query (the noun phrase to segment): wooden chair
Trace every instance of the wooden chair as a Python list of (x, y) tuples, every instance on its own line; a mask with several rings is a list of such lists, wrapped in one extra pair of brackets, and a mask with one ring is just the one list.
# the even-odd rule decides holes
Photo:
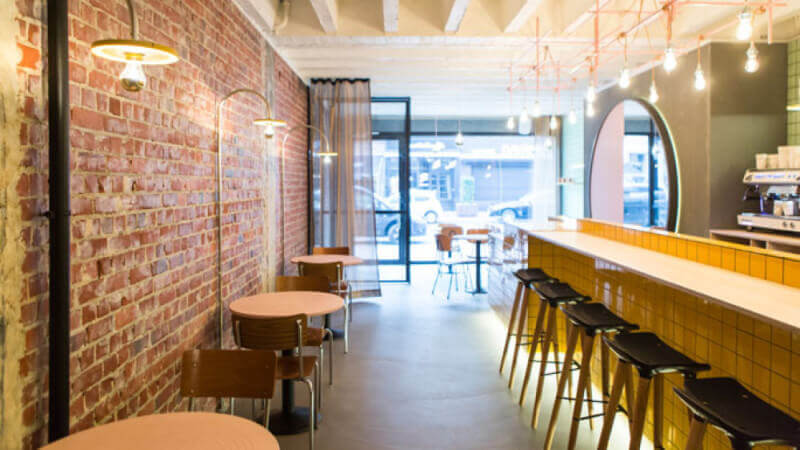
[(311, 250), (313, 255), (350, 255), (350, 249), (346, 245), (341, 247), (315, 247)]
[[(180, 391), (181, 395), (189, 398), (189, 410), (193, 411), (195, 398), (202, 397), (261, 398), (265, 400), (265, 411), (264, 426), (268, 428), (270, 403), (274, 393), (277, 358), (273, 351), (257, 350), (253, 351), (231, 350), (203, 350), (197, 349), (184, 352), (182, 360), (181, 386)], [(235, 405), (231, 402), (231, 415)]]
[(446, 275), (450, 277), (447, 294), (447, 299), (450, 299), (453, 283), (455, 280), (456, 290), (458, 290), (458, 275), (464, 275), (464, 279), (465, 291), (467, 288), (467, 284), (469, 277), (466, 273), (465, 267), (468, 261), (458, 256), (458, 253), (454, 254), (452, 246), (452, 237), (444, 234), (435, 235), (437, 250), (437, 272), (431, 292), (433, 295), (441, 275)]
[(235, 343), (238, 347), (260, 350), (282, 351), (282, 355), (277, 359), (276, 370), (276, 379), (302, 382), (308, 388), (310, 400), (309, 417), (309, 446), (313, 450), (314, 446), (314, 433), (317, 410), (315, 406), (315, 384), (310, 377), (315, 376), (317, 387), (320, 376), (316, 356), (305, 356), (303, 350), (307, 338), (311, 338), (308, 326), (308, 316), (304, 314), (284, 317), (255, 319), (233, 314), (232, 319)]
[[(330, 292), (330, 283), (327, 277), (313, 276), (278, 276), (276, 280), (276, 291), (280, 292), (293, 291), (307, 291)], [(310, 346), (319, 347), (320, 363), (320, 372), (324, 374), (324, 351), (323, 344), (327, 335), (329, 355), (328, 357), (329, 369), (329, 384), (333, 385), (333, 331), (329, 328), (308, 328), (310, 334), (304, 342), (305, 346)], [(318, 403), (321, 410), (322, 407), (322, 388), (318, 390)]]
[[(345, 300), (345, 316), (344, 333), (345, 353), (349, 353), (349, 324), (351, 320), (351, 302), (349, 286), (343, 279), (344, 273), (344, 266), (340, 263), (301, 263), (298, 264), (298, 270), (301, 276), (307, 276), (324, 277), (330, 280), (334, 280), (329, 285), (329, 292), (339, 295)], [(326, 319), (329, 323), (329, 315)]]

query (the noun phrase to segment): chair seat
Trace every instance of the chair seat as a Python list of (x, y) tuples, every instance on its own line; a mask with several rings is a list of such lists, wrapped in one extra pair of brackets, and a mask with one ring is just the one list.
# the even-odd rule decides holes
[[(299, 370), (299, 358), (292, 356), (282, 356), (277, 359), (276, 374), (276, 379), (284, 380), (285, 379), (294, 379), (301, 378)], [(317, 358), (316, 356), (303, 356), (303, 372), (302, 377), (310, 377), (314, 368)]]
[(324, 335), (325, 331), (323, 328), (307, 328), (303, 338), (303, 342), (305, 346), (321, 346), (324, 339)]
[(592, 335), (598, 332), (630, 331), (638, 329), (638, 325), (630, 323), (626, 321), (612, 312), (602, 303), (577, 303), (562, 306), (562, 310), (569, 320), (574, 324), (585, 329)]
[(641, 332), (643, 333), (628, 333), (618, 334), (611, 338), (603, 335), (603, 340), (617, 355), (620, 359), (630, 363), (637, 368), (641, 376), (650, 378), (658, 374), (675, 372), (694, 373), (701, 371), (710, 370), (710, 366), (706, 364), (697, 362), (669, 346), (653, 333)]
[(515, 277), (521, 282), (530, 288), (533, 283), (543, 282), (552, 280), (552, 278), (542, 270), (538, 268), (528, 268), (524, 269), (520, 269), (514, 272)]
[(697, 416), (716, 427), (720, 428), (733, 437), (752, 444), (800, 446), (800, 423), (781, 411), (768, 404), (749, 391), (733, 378), (686, 379), (684, 389), (674, 388), (675, 392)]
[(553, 306), (566, 303), (575, 303), (589, 300), (589, 297), (583, 296), (572, 288), (569, 284), (560, 282), (556, 282), (552, 283), (545, 283), (537, 285), (534, 287), (537, 292), (542, 298), (547, 301)]

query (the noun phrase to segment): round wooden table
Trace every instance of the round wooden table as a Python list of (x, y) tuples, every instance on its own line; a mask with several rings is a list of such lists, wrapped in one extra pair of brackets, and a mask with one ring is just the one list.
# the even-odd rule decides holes
[(462, 234), (453, 236), (453, 239), (458, 240), (466, 240), (475, 243), (476, 247), (476, 278), (475, 276), (476, 283), (475, 290), (470, 292), (473, 294), (484, 294), (488, 292), (482, 288), (481, 281), (481, 244), (489, 242), (489, 234)]
[[(235, 314), (254, 319), (292, 316), (299, 314), (305, 314), (311, 317), (316, 316), (326, 316), (344, 307), (344, 300), (337, 295), (328, 293), (311, 291), (286, 291), (260, 294), (235, 300), (229, 306), (230, 311)], [(282, 410), (270, 417), (270, 430), (277, 435), (299, 434), (306, 431), (309, 426), (309, 413), (308, 408), (295, 408), (293, 380), (282, 380)], [(282, 356), (292, 356), (292, 350), (284, 350)], [(316, 423), (320, 424), (320, 418), (318, 414)]]
[(333, 263), (340, 263), (344, 266), (350, 266), (363, 264), (364, 260), (358, 256), (349, 255), (321, 254), (323, 255), (304, 255), (293, 257), (290, 261), (295, 264), (304, 263), (320, 264)]
[(48, 450), (82, 450), (103, 449), (126, 450), (214, 450), (220, 449), (243, 450), (279, 450), (279, 444), (273, 435), (262, 426), (240, 417), (223, 414), (200, 412), (180, 412), (176, 413), (156, 414), (126, 419), (99, 426), (76, 433), (41, 448)]

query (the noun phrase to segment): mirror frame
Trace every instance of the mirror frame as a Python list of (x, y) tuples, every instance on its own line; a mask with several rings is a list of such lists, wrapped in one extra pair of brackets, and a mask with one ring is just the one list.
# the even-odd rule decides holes
[(586, 193), (586, 200), (588, 204), (589, 217), (593, 217), (591, 197), (593, 167), (597, 153), (597, 146), (598, 138), (605, 125), (609, 115), (614, 109), (628, 101), (636, 102), (647, 111), (661, 137), (661, 141), (664, 149), (669, 181), (667, 218), (666, 231), (677, 232), (680, 198), (679, 179), (676, 153), (671, 135), (663, 117), (651, 103), (637, 98), (626, 98), (616, 104), (606, 113), (599, 128), (593, 139), (591, 161), (588, 171)]

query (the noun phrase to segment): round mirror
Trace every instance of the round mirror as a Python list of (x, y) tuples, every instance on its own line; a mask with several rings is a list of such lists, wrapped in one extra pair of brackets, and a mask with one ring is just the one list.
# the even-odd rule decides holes
[(665, 126), (659, 115), (649, 104), (636, 100), (625, 100), (613, 108), (606, 116), (595, 140), (590, 175), (590, 186), (589, 197), (591, 217), (602, 220), (664, 229), (674, 231), (676, 227), (678, 192), (677, 170), (672, 145)]

